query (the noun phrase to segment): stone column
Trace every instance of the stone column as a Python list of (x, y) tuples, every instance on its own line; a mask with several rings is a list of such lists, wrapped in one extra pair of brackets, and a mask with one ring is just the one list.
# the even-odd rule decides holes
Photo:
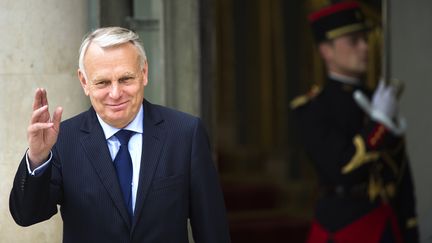
[(199, 6), (199, 2), (195, 0), (185, 0), (181, 1), (173, 0), (165, 0), (163, 7), (163, 36), (165, 56), (165, 70), (166, 86), (165, 90), (166, 94), (166, 105), (196, 115), (200, 115), (200, 93), (201, 89), (200, 82), (200, 76), (201, 72), (200, 67), (200, 51)]
[(82, 37), (87, 30), (87, 0), (35, 0), (29, 1), (1, 0), (0, 5), (0, 28), (2, 35), (0, 42), (0, 149), (0, 242), (61, 242), (62, 232), (62, 223), (58, 214), (48, 221), (26, 228), (16, 225), (9, 213), (8, 200), (15, 172), (22, 157), (27, 147), (26, 132), (31, 113), (34, 90), (38, 87), (43, 87), (47, 89), (51, 112), (57, 105), (64, 108), (63, 120), (85, 109), (89, 106), (88, 100), (83, 94), (76, 75), (78, 50)]
[(195, 0), (184, 0), (180, 1), (174, 0), (134, 0), (134, 10), (133, 19), (130, 20), (130, 27), (137, 31), (143, 41), (149, 63), (149, 84), (146, 88), (145, 92), (145, 96), (150, 102), (167, 106), (196, 115), (200, 115), (200, 95), (201, 90), (200, 79), (201, 72), (200, 67), (201, 56), (200, 47), (199, 1)]

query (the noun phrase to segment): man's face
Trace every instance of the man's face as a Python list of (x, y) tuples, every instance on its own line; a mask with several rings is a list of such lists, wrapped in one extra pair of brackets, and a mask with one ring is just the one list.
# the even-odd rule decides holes
[(366, 33), (360, 32), (339, 37), (329, 42), (323, 43), (324, 47), (320, 47), (323, 57), (326, 62), (329, 71), (348, 76), (353, 77), (359, 77), (366, 73), (367, 69), (368, 47)]
[(133, 120), (138, 112), (142, 103), (144, 96), (144, 88), (148, 83), (147, 61), (142, 69), (140, 67), (139, 56), (136, 47), (131, 43), (122, 44), (122, 45), (104, 49), (94, 44), (90, 44), (84, 58), (84, 66), (87, 77), (87, 80), (79, 69), (78, 73), (81, 84), (86, 95), (89, 96), (91, 103), (98, 115), (108, 124), (117, 128), (123, 128)]

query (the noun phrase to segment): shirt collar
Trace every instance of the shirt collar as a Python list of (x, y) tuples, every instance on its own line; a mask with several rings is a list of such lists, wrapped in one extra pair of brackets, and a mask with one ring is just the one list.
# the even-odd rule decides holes
[(345, 75), (337, 74), (339, 73), (330, 72), (329, 75), (330, 78), (336, 81), (347, 84), (354, 85), (361, 85), (361, 80), (358, 78), (350, 77)]
[[(143, 106), (142, 104), (141, 106), (138, 113), (132, 121), (126, 127), (122, 128), (123, 129), (129, 130), (138, 133), (142, 134), (143, 132), (143, 121), (144, 117)], [(110, 138), (117, 132), (121, 129), (113, 127), (103, 121), (103, 120), (97, 113), (97, 117), (99, 122), (100, 123), (105, 135), (105, 138), (108, 139)]]

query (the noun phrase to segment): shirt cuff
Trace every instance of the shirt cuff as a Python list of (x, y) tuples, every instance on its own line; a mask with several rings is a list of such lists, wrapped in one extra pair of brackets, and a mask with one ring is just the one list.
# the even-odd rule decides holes
[(40, 173), (44, 172), (47, 166), (51, 160), (52, 158), (52, 153), (50, 150), (50, 154), (48, 160), (41, 165), (36, 168), (32, 171), (30, 165), (30, 161), (28, 157), (28, 149), (26, 152), (26, 162), (28, 171), (30, 175), (35, 176), (39, 175)]

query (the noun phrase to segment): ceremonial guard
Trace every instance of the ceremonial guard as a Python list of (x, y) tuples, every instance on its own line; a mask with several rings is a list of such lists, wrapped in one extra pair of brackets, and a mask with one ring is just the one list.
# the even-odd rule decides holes
[(392, 242), (403, 243), (418, 243), (418, 233), (415, 206), (414, 187), (408, 158), (406, 153), (404, 136), (405, 124), (398, 114), (398, 95), (401, 87), (385, 80), (380, 81), (373, 93), (365, 88), (364, 79), (367, 69), (368, 50), (367, 33), (370, 28), (358, 3), (344, 1), (327, 6), (308, 15), (318, 47), (319, 52), (326, 66), (327, 81), (323, 87), (313, 87), (309, 93), (293, 100), (292, 105), (301, 132), (301, 140), (317, 171), (319, 186), (319, 194), (315, 210), (315, 215), (308, 240), (309, 243), (388, 243)]

